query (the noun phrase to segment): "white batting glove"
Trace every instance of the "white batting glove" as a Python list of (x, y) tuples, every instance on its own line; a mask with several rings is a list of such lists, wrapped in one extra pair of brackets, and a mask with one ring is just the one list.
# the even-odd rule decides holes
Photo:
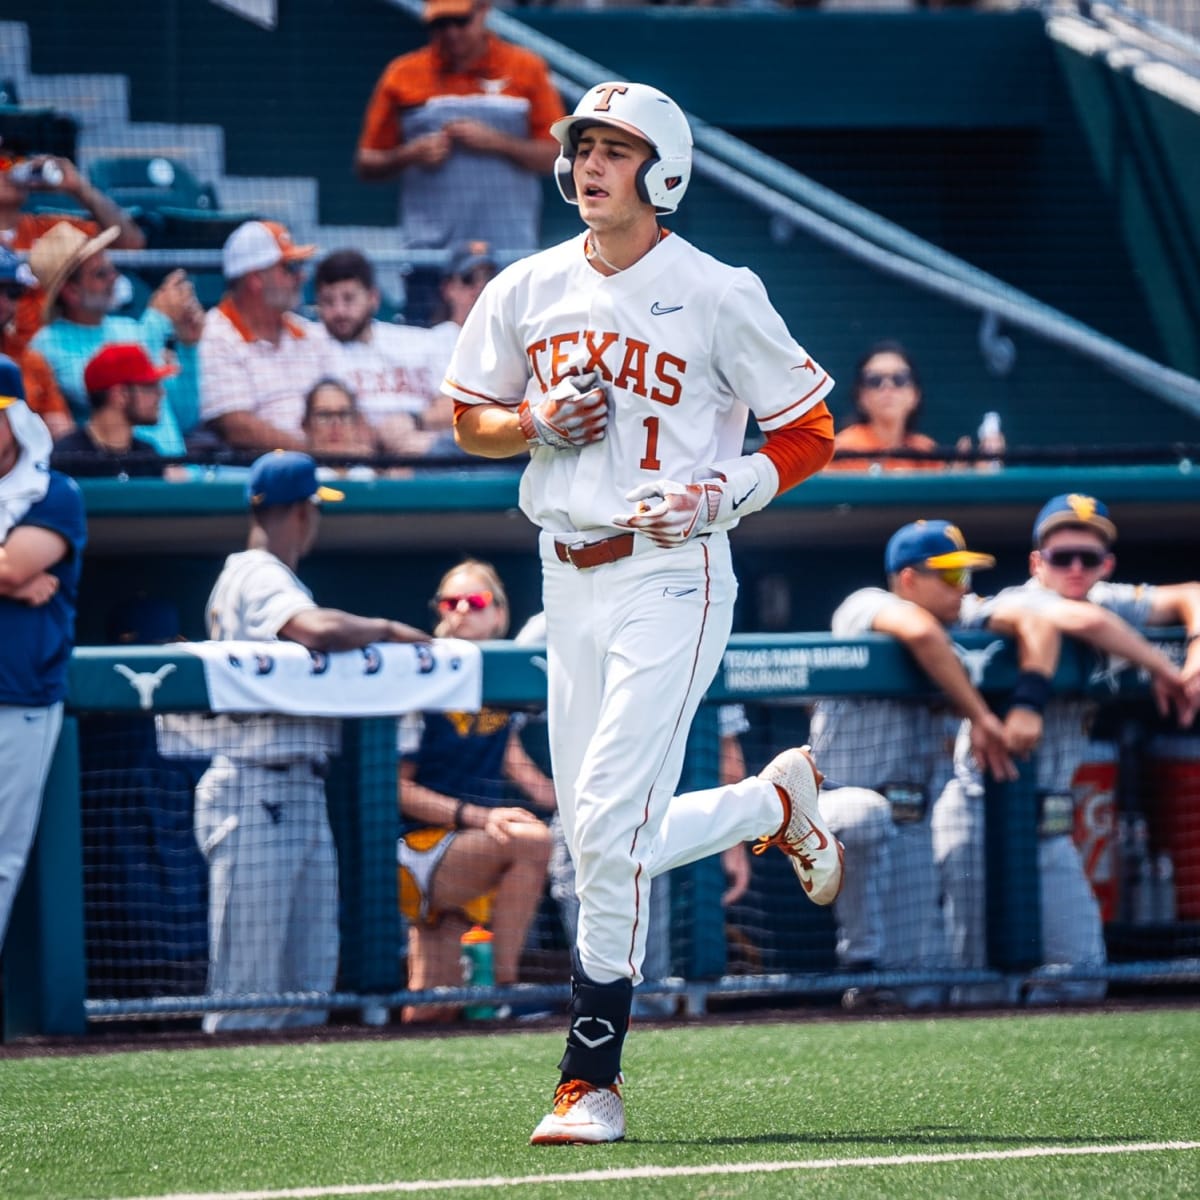
[(599, 382), (595, 371), (580, 375), (572, 375), (561, 381), (537, 401), (522, 400), (518, 410), (521, 429), (530, 447), (545, 445), (556, 449), (581, 447), (605, 438), (608, 420), (609, 390), (607, 383)]
[(704, 530), (717, 519), (726, 487), (724, 481), (712, 479), (685, 485), (672, 480), (662, 479), (634, 488), (624, 497), (627, 501), (638, 504), (635, 513), (615, 516), (612, 523), (643, 534), (660, 547), (667, 548), (680, 545)]

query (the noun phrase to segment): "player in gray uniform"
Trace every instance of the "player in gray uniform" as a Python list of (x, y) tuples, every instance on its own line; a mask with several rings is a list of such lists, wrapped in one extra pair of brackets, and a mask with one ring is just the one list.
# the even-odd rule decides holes
[[(237, 747), (215, 757), (195, 788), (194, 833), (209, 867), (209, 994), (223, 996), (290, 991), (329, 992), (334, 985), (338, 958), (337, 867), (324, 790), (329, 755), (339, 748), (340, 723), (333, 719), (263, 715), (239, 722)], [(297, 563), (315, 544), (321, 518), (317, 500), (342, 500), (342, 492), (318, 485), (314, 459), (297, 452), (274, 451), (253, 463), (247, 485), (252, 521), (247, 550), (229, 556), (207, 603), (208, 634), (213, 640), (294, 641), (316, 651), (353, 650), (375, 643), (426, 641), (429, 635), (398, 622), (319, 607), (295, 574)], [(211, 1012), (202, 1019), (205, 1032), (318, 1024), (328, 1015), (319, 1010)]]
[[(1104, 504), (1089, 495), (1065, 494), (1050, 499), (1035, 519), (1029, 579), (1023, 586), (1006, 589), (980, 607), (972, 620), (982, 621), (999, 606), (1040, 612), (1060, 631), (1148, 670), (1160, 712), (1174, 707), (1181, 725), (1191, 724), (1200, 694), (1200, 650), (1193, 641), (1182, 673), (1132, 626), (1151, 624), (1185, 624), (1191, 635), (1200, 630), (1200, 584), (1184, 584), (1158, 588), (1107, 583), (1116, 561), (1110, 550), (1117, 531)], [(1102, 965), (1106, 959), (1100, 911), (1072, 837), (1074, 801), (1071, 782), (1088, 753), (1088, 731), (1093, 705), (1082, 698), (1051, 698), (1045, 710), (1045, 729), (1037, 761), (1039, 800), (1039, 870), (1043, 959), (1047, 964)], [(935, 854), (943, 877), (946, 919), (956, 966), (984, 966), (985, 904), (982, 782), (962, 755), (956, 761), (955, 778), (937, 803), (933, 822)], [(1103, 980), (1037, 984), (1026, 993), (1026, 1003), (1097, 1002), (1106, 994)]]
[[(1016, 777), (1012, 755), (1027, 756), (1041, 733), (1040, 709), (1057, 663), (1059, 637), (1037, 616), (996, 614), (989, 624), (994, 631), (1017, 636), (1021, 675), (1005, 722), (996, 716), (971, 681), (946, 631), (959, 621), (973, 570), (993, 567), (994, 557), (968, 550), (961, 532), (949, 522), (929, 519), (904, 526), (890, 538), (884, 556), (889, 589), (865, 588), (850, 594), (833, 615), (832, 633), (843, 638), (882, 632), (899, 639), (945, 695), (945, 701), (863, 699), (822, 701), (815, 707), (811, 740), (828, 777), (820, 796), (821, 812), (846, 849), (847, 881), (835, 907), (838, 961), (851, 968), (945, 967), (948, 962), (930, 830), (931, 805), (952, 773), (954, 738), (961, 724), (973, 756), (1000, 780)], [(908, 1007), (930, 1007), (942, 1002), (941, 987), (905, 987), (896, 997)], [(850, 989), (842, 999), (848, 1008), (881, 1001), (881, 994)]]

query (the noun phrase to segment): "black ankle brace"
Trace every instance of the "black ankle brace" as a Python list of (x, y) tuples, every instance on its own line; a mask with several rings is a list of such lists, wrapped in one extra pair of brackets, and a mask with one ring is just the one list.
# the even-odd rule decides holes
[(601, 1088), (613, 1083), (619, 1075), (623, 1043), (628, 1029), (632, 1000), (632, 981), (623, 978), (606, 984), (597, 984), (585, 976), (576, 951), (572, 957), (573, 964), (569, 1030), (566, 1051), (559, 1065), (565, 1079), (580, 1079)]

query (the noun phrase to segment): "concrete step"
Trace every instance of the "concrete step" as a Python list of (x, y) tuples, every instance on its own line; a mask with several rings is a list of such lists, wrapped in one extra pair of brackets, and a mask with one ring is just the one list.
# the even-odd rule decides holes
[(309, 177), (281, 177), (222, 176), (213, 180), (222, 210), (252, 211), (264, 218), (279, 221), (286, 225), (297, 242), (310, 241), (317, 227), (318, 189), (316, 179)]
[(149, 122), (135, 122), (83, 130), (78, 145), (79, 166), (84, 169), (96, 158), (132, 155), (161, 155), (184, 163), (201, 182), (213, 181), (218, 187), (224, 164), (224, 129), (217, 125), (185, 125)]
[(22, 22), (0, 21), (0, 78), (13, 80), (17, 86), (19, 99), (25, 103), (25, 90), (24, 85), (29, 76), (29, 42), (28, 27)]
[(75, 119), (81, 132), (108, 126), (116, 126), (128, 123), (128, 77), (114, 74), (65, 75), (29, 75), (19, 87), (20, 101), (25, 105), (52, 107), (69, 114)]

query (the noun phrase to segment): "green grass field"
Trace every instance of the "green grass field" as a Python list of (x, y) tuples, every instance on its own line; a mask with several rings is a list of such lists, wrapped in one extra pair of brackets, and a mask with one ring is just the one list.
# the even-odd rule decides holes
[(820, 1197), (1158, 1198), (1200, 1196), (1200, 1147), (1141, 1149), (1151, 1143), (1200, 1142), (1200, 1011), (1158, 1011), (912, 1020), (799, 1020), (781, 1023), (727, 1023), (635, 1030), (626, 1046), (628, 1140), (610, 1147), (528, 1147), (527, 1137), (549, 1100), (563, 1038), (559, 1032), (344, 1041), (322, 1040), (188, 1050), (20, 1058), (0, 1061), (0, 1196), (84, 1199), (194, 1194), (227, 1196), (472, 1195), (497, 1188), (523, 1198)]

